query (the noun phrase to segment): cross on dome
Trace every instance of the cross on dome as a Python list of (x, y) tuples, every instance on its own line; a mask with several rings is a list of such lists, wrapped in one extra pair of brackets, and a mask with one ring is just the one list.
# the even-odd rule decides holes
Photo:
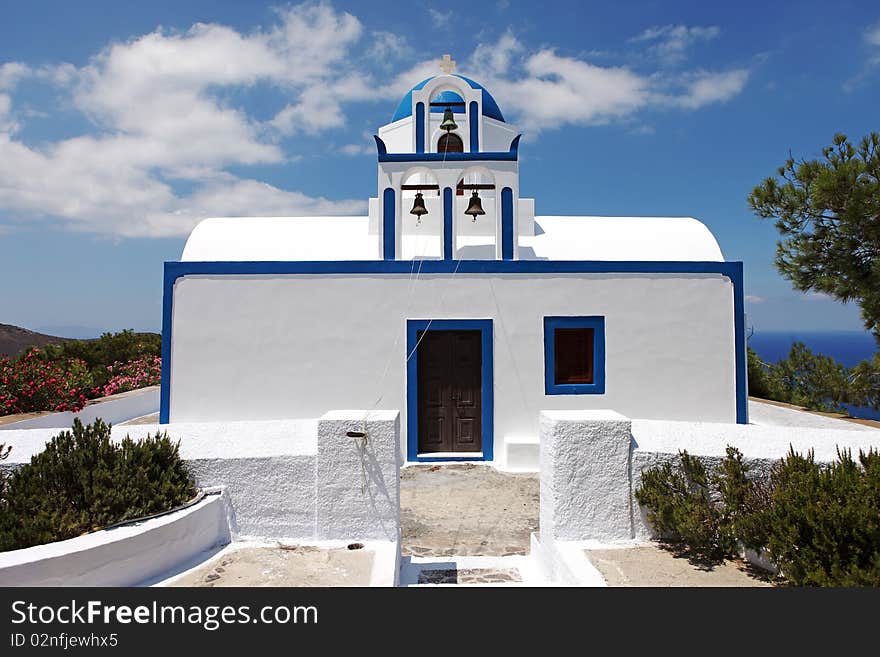
[(439, 66), (442, 72), (446, 74), (452, 74), (456, 68), (456, 64), (455, 60), (452, 60), (450, 54), (444, 54), (439, 62)]

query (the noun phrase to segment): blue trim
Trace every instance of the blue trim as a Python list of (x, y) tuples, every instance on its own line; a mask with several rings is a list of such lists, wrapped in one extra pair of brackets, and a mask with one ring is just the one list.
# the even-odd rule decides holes
[[(544, 316), (544, 352), (545, 395), (598, 394), (605, 394), (605, 316)], [(590, 384), (555, 384), (555, 332), (556, 328), (592, 328), (594, 332), (593, 358), (594, 382)]]
[(397, 153), (381, 154), (377, 157), (379, 162), (440, 162), (471, 161), (517, 161), (517, 152), (482, 152), (476, 153), (464, 152), (457, 152), (443, 153), (427, 152), (425, 153)]
[(416, 131), (415, 138), (415, 147), (416, 153), (425, 153), (425, 104), (420, 102), (416, 104), (416, 110), (415, 127)]
[(735, 365), (736, 395), (736, 421), (740, 424), (748, 424), (747, 360), (747, 356), (744, 301), (743, 262), (732, 262), (724, 264), (729, 264), (732, 271), (727, 275), (733, 283), (734, 295)]
[(470, 152), (473, 153), (479, 152), (480, 148), (479, 143), (479, 109), (477, 101), (471, 101), (469, 108), (469, 120), (470, 142)]
[(162, 355), (160, 378), (160, 401), (159, 424), (169, 424), (170, 404), (171, 340), (173, 308), (174, 284), (181, 275), (175, 272), (177, 262), (164, 262), (163, 286), (161, 347)]
[[(492, 461), (494, 456), (494, 390), (493, 367), (493, 319), (426, 319), (414, 320), (407, 320), (406, 356), (410, 359), (406, 362), (407, 380), (406, 386), (407, 396), (407, 460), (420, 462), (473, 460)], [(481, 334), (482, 365), (481, 370), (481, 403), (482, 407), (481, 422), (481, 458), (460, 457), (418, 457), (418, 358), (414, 351), (418, 342), (418, 332), (427, 330), (479, 330)]]
[(513, 208), (513, 193), (511, 188), (507, 187), (502, 189), (501, 198), (501, 209), (502, 213), (501, 222), (501, 229), (502, 259), (507, 260), (512, 260), (514, 256), (514, 231)]
[[(497, 120), (502, 122), (506, 122), (497, 103), (490, 93), (480, 84), (470, 79), (460, 75), (455, 74), (455, 76), (465, 81), (473, 89), (479, 89), (482, 93), (482, 97), (483, 115)], [(424, 88), (426, 84), (437, 76), (433, 76), (420, 82), (409, 91), (405, 95), (400, 102), (391, 120), (392, 123), (412, 115), (412, 98), (413, 92)]]
[[(744, 319), (743, 262), (687, 261), (561, 261), (539, 260), (423, 260), (420, 264), (422, 274), (449, 274), (456, 270), (462, 274), (626, 273), (647, 274), (716, 274), (728, 277), (733, 285), (736, 383), (736, 422), (742, 424), (748, 423), (746, 376), (746, 353)], [(391, 274), (412, 275), (412, 262), (400, 260), (374, 260), (368, 261), (204, 261), (166, 262), (164, 270), (163, 323), (162, 335), (163, 350), (160, 421), (167, 424), (169, 415), (170, 393), (169, 387), (170, 375), (173, 286), (178, 278), (188, 275)]]
[(448, 261), (454, 259), (453, 246), (453, 209), (454, 209), (452, 188), (446, 186), (443, 191), (443, 259)]
[(386, 188), (383, 193), (383, 256), (384, 260), (395, 260), (396, 255), (395, 222), (395, 214), (396, 196), (394, 188)]
[(376, 143), (378, 155), (383, 155), (387, 154), (387, 149), (386, 145), (382, 139), (377, 135), (373, 135)]
[(514, 156), (518, 157), (518, 149), (522, 135), (518, 134), (511, 142), (509, 149), (509, 152), (514, 154)]
[[(437, 260), (423, 260), (420, 266), (423, 273), (437, 274), (451, 273), (457, 268), (459, 273), (539, 274), (546, 273), (617, 273), (720, 274), (732, 279), (742, 274), (742, 262), (694, 261), (581, 261), (521, 260), (510, 261), (494, 260), (463, 260), (459, 263)], [(354, 260), (328, 261), (166, 261), (166, 271), (172, 272), (175, 277), (188, 275), (221, 274), (246, 275), (281, 274), (411, 274), (412, 263), (408, 261)]]

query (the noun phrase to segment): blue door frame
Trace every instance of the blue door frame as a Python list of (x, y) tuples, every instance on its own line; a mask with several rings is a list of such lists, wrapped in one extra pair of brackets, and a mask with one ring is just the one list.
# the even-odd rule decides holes
[[(407, 419), (407, 460), (411, 462), (464, 461), (492, 461), (494, 452), (494, 392), (493, 369), (493, 327), (491, 319), (442, 319), (426, 320), (407, 320), (406, 363)], [(415, 351), (418, 341), (418, 332), (428, 330), (479, 330), (481, 334), (481, 445), (482, 457), (418, 457), (418, 359)]]

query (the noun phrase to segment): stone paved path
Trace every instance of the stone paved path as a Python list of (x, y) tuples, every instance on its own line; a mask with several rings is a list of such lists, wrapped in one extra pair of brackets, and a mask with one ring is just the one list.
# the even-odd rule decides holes
[(426, 569), (419, 572), (418, 584), (484, 584), (517, 583), (523, 581), (517, 569), (509, 568), (487, 568), (459, 569), (453, 568), (451, 569)]
[(412, 465), (403, 469), (401, 475), (401, 507), (402, 555), (422, 557), (441, 556), (503, 556), (528, 554), (530, 547), (530, 533), (538, 531), (538, 479), (536, 474), (502, 473), (489, 466), (467, 464)]

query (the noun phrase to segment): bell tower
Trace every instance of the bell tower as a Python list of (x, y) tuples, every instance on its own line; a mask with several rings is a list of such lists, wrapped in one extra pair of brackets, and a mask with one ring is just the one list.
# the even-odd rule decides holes
[(388, 260), (421, 258), (438, 259), (516, 259), (518, 255), (518, 235), (534, 234), (534, 200), (519, 198), (518, 158), (519, 134), (505, 120), (494, 98), (477, 82), (455, 73), (455, 61), (447, 54), (439, 61), (440, 74), (422, 81), (405, 95), (391, 121), (380, 128), (375, 138), (378, 154), (378, 197), (370, 200), (370, 224), (378, 239), (378, 257)]

